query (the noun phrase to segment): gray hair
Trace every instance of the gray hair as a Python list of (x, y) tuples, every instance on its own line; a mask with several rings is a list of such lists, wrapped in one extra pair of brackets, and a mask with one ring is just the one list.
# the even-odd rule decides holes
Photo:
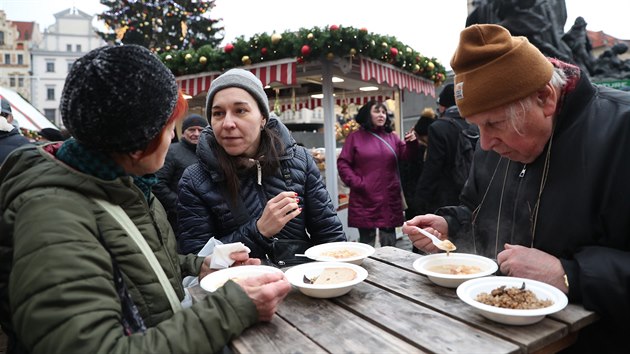
[[(536, 95), (538, 93), (535, 93), (505, 106), (505, 115), (508, 121), (518, 134), (522, 135), (521, 127), (523, 125), (526, 113), (535, 105)], [(567, 79), (566, 75), (562, 69), (554, 67), (554, 70), (551, 78), (549, 82), (558, 92), (567, 84)]]

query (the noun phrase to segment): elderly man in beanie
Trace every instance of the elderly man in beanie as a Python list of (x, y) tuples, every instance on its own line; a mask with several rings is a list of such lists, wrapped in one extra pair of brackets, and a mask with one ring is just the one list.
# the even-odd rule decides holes
[(197, 149), (199, 161), (185, 170), (179, 185), (178, 214), (180, 252), (197, 253), (207, 244), (206, 250), (216, 243), (242, 242), (250, 249), (252, 257), (265, 258), (282, 267), (307, 261), (296, 255), (317, 244), (346, 240), (342, 225), (333, 207), (331, 199), (324, 185), (318, 168), (312, 156), (304, 147), (298, 146), (288, 130), (270, 111), (267, 96), (260, 80), (248, 70), (232, 69), (222, 74), (211, 83), (206, 102), (206, 114), (210, 124), (202, 133)]
[(164, 165), (156, 174), (158, 178), (158, 182), (154, 187), (153, 192), (160, 201), (166, 210), (168, 215), (168, 219), (177, 235), (177, 205), (178, 183), (185, 169), (192, 164), (197, 162), (196, 150), (201, 132), (208, 124), (207, 120), (198, 114), (191, 114), (183, 121), (182, 128), (182, 135), (180, 141), (171, 145), (167, 154)]
[[(630, 166), (627, 155), (630, 144), (630, 93), (594, 85), (578, 67), (545, 57), (523, 37), (514, 37), (503, 27), (496, 25), (474, 25), (462, 31), (459, 45), (451, 61), (455, 76), (455, 98), (462, 115), (480, 127), (480, 149), (476, 150), (472, 169), (461, 196), (461, 205), (439, 209), (435, 215), (416, 216), (408, 224), (435, 230), (456, 244), (459, 250), (483, 255), (497, 260), (502, 274), (539, 280), (556, 287), (568, 295), (570, 301), (580, 303), (600, 316), (600, 321), (582, 330), (572, 351), (617, 353), (627, 351), (626, 331), (630, 314), (630, 186)], [(406, 230), (415, 246), (428, 251), (437, 251), (410, 226)]]
[[(219, 352), (232, 339), (254, 323), (270, 320), (278, 304), (291, 288), (282, 275), (269, 275), (228, 283), (192, 307), (183, 308), (180, 302), (184, 296), (181, 277), (191, 275), (204, 276), (210, 272), (209, 258), (177, 254), (175, 238), (163, 208), (150, 191), (156, 180), (153, 174), (162, 166), (177, 122), (186, 113), (187, 105), (171, 71), (148, 48), (132, 45), (96, 48), (76, 61), (68, 74), (62, 94), (60, 108), (63, 120), (73, 137), (65, 141), (20, 149), (10, 156), (0, 170), (0, 270), (0, 321), (3, 331), (9, 335), (9, 352), (47, 353), (52, 351), (63, 353), (163, 352), (184, 353)], [(231, 258), (241, 264), (260, 264), (260, 260), (250, 259), (245, 252), (231, 253)]]
[(14, 119), (9, 101), (4, 98), (0, 98), (0, 166), (8, 155), (17, 148), (25, 144), (30, 143), (28, 139), (20, 134), (18, 128), (12, 125)]

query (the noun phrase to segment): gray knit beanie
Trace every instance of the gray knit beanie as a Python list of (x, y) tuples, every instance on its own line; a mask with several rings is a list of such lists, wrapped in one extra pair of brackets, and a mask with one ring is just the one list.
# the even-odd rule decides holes
[(73, 136), (83, 144), (96, 150), (107, 152), (129, 152), (145, 149), (152, 140), (159, 134), (166, 124), (173, 111), (178, 99), (178, 88), (173, 74), (158, 58), (146, 48), (135, 45), (101, 47), (93, 50), (77, 60), (72, 67), (66, 79), (61, 98), (60, 109), (64, 125)]
[(257, 102), (260, 110), (268, 123), (269, 119), (269, 107), (268, 98), (261, 82), (256, 76), (249, 71), (241, 69), (231, 69), (213, 80), (207, 95), (206, 104), (206, 116), (210, 122), (211, 118), (211, 108), (215, 94), (221, 90), (232, 87), (237, 87), (245, 90), (252, 95)]

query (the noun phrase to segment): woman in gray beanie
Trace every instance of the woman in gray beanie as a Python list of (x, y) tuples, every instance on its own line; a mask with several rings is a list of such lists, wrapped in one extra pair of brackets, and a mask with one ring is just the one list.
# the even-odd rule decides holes
[(242, 69), (231, 69), (212, 82), (206, 101), (206, 114), (210, 124), (202, 133), (197, 149), (199, 163), (190, 166), (184, 173), (180, 182), (178, 213), (180, 253), (198, 252), (210, 240), (225, 243), (242, 242), (251, 249), (251, 256), (268, 259), (281, 267), (309, 260), (294, 256), (317, 244), (346, 240), (341, 223), (335, 211), (318, 169), (310, 153), (304, 148), (296, 145), (287, 128), (269, 112), (268, 99), (260, 80), (250, 72)]
[[(270, 320), (277, 306), (291, 287), (281, 274), (230, 282), (190, 308), (183, 309), (180, 302), (184, 295), (181, 277), (191, 275), (205, 276), (209, 271), (207, 258), (177, 255), (175, 238), (163, 208), (150, 191), (156, 180), (153, 173), (162, 166), (176, 123), (186, 112), (187, 106), (171, 72), (147, 48), (131, 45), (95, 49), (76, 61), (68, 75), (62, 94), (61, 111), (64, 123), (74, 138), (64, 141), (21, 149), (9, 157), (0, 170), (0, 256), (0, 324), (9, 337), (9, 352), (47, 353), (52, 351), (65, 353), (160, 352), (186, 353), (217, 352), (247, 327), (261, 320)], [(239, 263), (260, 264), (260, 260), (250, 259), (244, 251), (230, 256)]]

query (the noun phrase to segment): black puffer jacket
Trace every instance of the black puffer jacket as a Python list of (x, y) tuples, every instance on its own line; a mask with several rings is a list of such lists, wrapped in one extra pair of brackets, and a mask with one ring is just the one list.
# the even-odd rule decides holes
[(257, 232), (256, 222), (262, 213), (267, 201), (283, 191), (295, 191), (298, 195), (302, 213), (287, 223), (283, 229), (274, 237), (278, 239), (289, 239), (310, 240), (313, 245), (318, 244), (346, 240), (342, 225), (335, 211), (330, 197), (324, 185), (319, 171), (311, 155), (303, 147), (297, 146), (286, 127), (275, 118), (271, 117), (267, 126), (277, 131), (286, 147), (285, 153), (281, 158), (281, 169), (289, 169), (286, 177), (279, 171), (270, 176), (262, 176), (262, 186), (257, 184), (256, 173), (249, 174), (241, 179), (240, 196), (247, 217), (244, 223), (238, 223), (239, 216), (227, 201), (223, 173), (219, 168), (215, 153), (210, 148), (208, 140), (215, 140), (212, 128), (208, 127), (203, 131), (198, 144), (197, 152), (200, 162), (192, 165), (185, 171), (181, 179), (178, 206), (179, 234), (179, 248), (181, 253), (197, 253), (212, 236), (224, 243), (242, 242), (251, 249), (250, 257), (265, 259), (271, 250), (271, 241)]
[(193, 144), (184, 139), (177, 143), (171, 145), (165, 159), (164, 165), (156, 174), (159, 180), (157, 184), (153, 186), (152, 191), (162, 204), (167, 212), (168, 219), (175, 232), (177, 233), (177, 211), (178, 183), (186, 168), (191, 165), (197, 162), (196, 149), (196, 144)]
[[(583, 77), (572, 92), (565, 96), (562, 108), (556, 119), (556, 126), (548, 158), (546, 153), (550, 143), (536, 161), (526, 165), (508, 160), (491, 151), (476, 150), (472, 169), (467, 183), (462, 192), (462, 206), (439, 209), (438, 213), (448, 219), (449, 237), (462, 252), (472, 252), (495, 259), (506, 243), (532, 246), (560, 259), (570, 283), (569, 300), (583, 303), (585, 308), (596, 311), (603, 318), (595, 325), (589, 326), (592, 336), (580, 332), (580, 342), (586, 345), (590, 337), (594, 346), (584, 352), (619, 352), (613, 348), (622, 343), (627, 352), (625, 332), (630, 314), (630, 167), (628, 155), (630, 151), (630, 94), (614, 89), (592, 86), (588, 79)], [(547, 179), (541, 194), (541, 180), (546, 159), (549, 163)], [(540, 205), (537, 214), (535, 207), (539, 200)]]

